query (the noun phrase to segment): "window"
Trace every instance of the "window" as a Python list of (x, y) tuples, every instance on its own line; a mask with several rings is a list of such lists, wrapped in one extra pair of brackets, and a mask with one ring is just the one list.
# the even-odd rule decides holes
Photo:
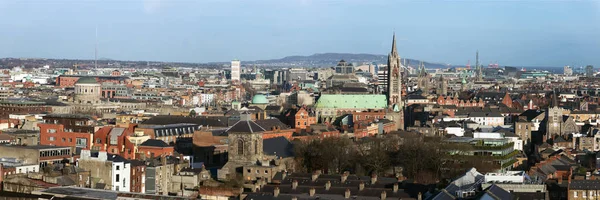
[(254, 145), (255, 149), (255, 154), (258, 154), (259, 152), (258, 146), (258, 142), (256, 140)]
[(118, 174), (116, 174), (116, 180), (117, 182), (120, 178), (120, 175)]
[(244, 144), (243, 140), (239, 139), (238, 138), (237, 145), (237, 154), (240, 155), (244, 155)]
[(62, 138), (62, 142), (66, 142), (66, 139), (64, 138)]
[(576, 199), (578, 196), (578, 192), (576, 191), (574, 191), (574, 195), (573, 195)]
[(96, 142), (96, 143), (100, 144), (101, 143), (101, 139), (99, 137)]
[(56, 133), (56, 129), (49, 129), (48, 128), (47, 133)]
[(83, 138), (76, 138), (76, 146), (79, 147), (87, 147), (87, 139)]
[(267, 174), (268, 174), (268, 170), (265, 170), (264, 173)]
[(48, 140), (50, 141), (54, 141), (56, 139), (53, 137), (49, 137)]
[(120, 170), (120, 166), (118, 165), (116, 165), (116, 170)]

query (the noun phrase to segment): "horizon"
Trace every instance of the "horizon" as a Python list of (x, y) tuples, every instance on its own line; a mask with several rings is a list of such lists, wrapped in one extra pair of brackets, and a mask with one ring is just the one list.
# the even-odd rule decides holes
[[(387, 55), (391, 47), (392, 33), (397, 32), (399, 57), (460, 66), (475, 62), (475, 52), (479, 49), (482, 66), (496, 61), (502, 66), (549, 66), (553, 67), (599, 65), (600, 59), (595, 56), (600, 49), (600, 39), (596, 36), (600, 34), (600, 1), (579, 1), (575, 2), (547, 1), (498, 2), (492, 1), (452, 1), (448, 2), (332, 0), (327, 1), (293, 0), (287, 1), (263, 0), (250, 2), (230, 0), (226, 1), (136, 0), (122, 2), (93, 0), (85, 1), (67, 1), (44, 2), (34, 1), (0, 1), (0, 24), (0, 47), (0, 57), (93, 60), (96, 40), (98, 44), (98, 58), (108, 58), (112, 60), (195, 63), (227, 62), (235, 58), (249, 61), (278, 59), (288, 56), (309, 56), (320, 52)], [(98, 26), (98, 39), (94, 37)]]

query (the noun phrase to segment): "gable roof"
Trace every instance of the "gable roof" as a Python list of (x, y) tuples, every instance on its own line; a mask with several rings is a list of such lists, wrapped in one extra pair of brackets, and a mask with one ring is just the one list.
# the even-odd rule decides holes
[(168, 144), (161, 140), (153, 139), (149, 139), (139, 145), (141, 146), (145, 146), (160, 147), (169, 147), (169, 145)]

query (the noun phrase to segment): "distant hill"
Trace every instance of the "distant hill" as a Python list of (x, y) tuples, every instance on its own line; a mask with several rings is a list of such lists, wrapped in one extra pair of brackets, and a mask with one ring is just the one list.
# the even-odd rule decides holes
[[(339, 53), (320, 53), (307, 56), (289, 56), (279, 59), (248, 61), (242, 61), (243, 65), (274, 66), (289, 67), (293, 66), (304, 67), (329, 67), (334, 66), (342, 59), (347, 62), (359, 64), (368, 63), (387, 64), (387, 55), (365, 54)], [(446, 68), (447, 66), (443, 64), (424, 61), (426, 68)], [(406, 62), (410, 66), (416, 67), (420, 61), (408, 58), (410, 59), (402, 59), (402, 62)]]

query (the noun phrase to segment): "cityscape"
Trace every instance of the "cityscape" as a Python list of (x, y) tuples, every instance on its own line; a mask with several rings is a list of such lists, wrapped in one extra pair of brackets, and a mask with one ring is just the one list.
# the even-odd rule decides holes
[[(160, 55), (141, 49), (157, 59), (136, 59), (140, 54), (129, 54), (124, 44), (122, 53), (106, 52), (113, 47), (102, 46), (102, 38), (122, 36), (103, 36), (102, 26), (95, 25), (92, 40), (85, 49), (64, 51), (56, 45), (59, 56), (47, 56), (43, 49), (18, 50), (29, 44), (12, 34), (28, 31), (10, 29), (0, 42), (0, 199), (107, 199), (304, 200), (328, 199), (501, 200), (561, 200), (598, 199), (600, 195), (600, 73), (594, 65), (597, 52), (587, 52), (575, 57), (563, 57), (568, 54), (529, 55), (531, 60), (517, 60), (528, 56), (508, 56), (483, 44), (432, 59), (411, 44), (411, 36), (405, 28), (377, 30), (386, 37), (368, 40), (386, 41), (379, 50), (336, 52), (329, 48), (305, 54), (294, 40), (282, 50), (273, 48), (271, 55), (259, 46), (251, 46), (263, 55), (258, 59), (243, 60), (253, 56), (227, 54), (214, 47), (215, 59), (193, 62), (186, 59), (175, 61), (186, 49), (176, 49), (165, 43), (165, 50), (179, 53)], [(299, 7), (333, 6), (416, 3), (388, 1), (361, 2), (327, 1), (273, 2), (260, 0), (249, 4), (258, 4)], [(181, 5), (191, 2), (148, 0), (139, 11), (149, 15), (165, 14), (171, 3)], [(64, 6), (65, 2), (0, 3), (0, 12), (25, 5), (44, 6)], [(497, 3), (503, 6), (529, 6), (532, 2), (491, 2), (485, 3), (466, 1), (440, 4), (456, 5)], [(127, 7), (134, 2), (111, 2), (109, 7)], [(248, 33), (247, 40), (266, 40), (255, 33)], [(74, 3), (74, 7), (98, 4), (90, 1)], [(567, 2), (547, 2), (555, 6), (572, 6)], [(229, 4), (249, 2), (213, 2), (219, 5), (237, 7)], [(84, 58), (78, 58), (80, 50), (88, 52)], [(223, 36), (215, 35), (211, 39), (219, 42)], [(147, 41), (141, 36), (126, 39)], [(269, 24), (270, 19), (251, 23)], [(12, 25), (0, 19), (0, 25)], [(462, 65), (454, 61), (466, 58)], [(576, 47), (587, 51), (592, 47)], [(275, 14), (287, 18), (284, 12)], [(123, 55), (117, 59), (104, 58)]]

